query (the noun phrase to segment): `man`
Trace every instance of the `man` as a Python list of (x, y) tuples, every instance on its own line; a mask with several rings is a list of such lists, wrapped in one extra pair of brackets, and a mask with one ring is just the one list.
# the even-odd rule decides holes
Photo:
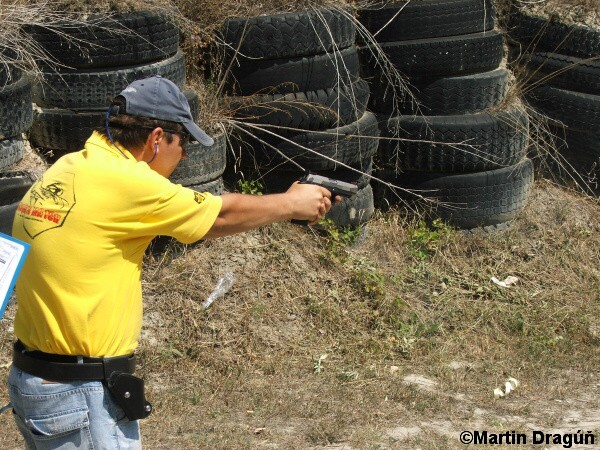
[(187, 101), (176, 85), (160, 76), (134, 82), (119, 95), (108, 109), (105, 126), (95, 130), (82, 151), (65, 155), (49, 168), (24, 197), (18, 208), (13, 225), (13, 236), (32, 245), (16, 287), (18, 306), (14, 327), (17, 339), (9, 382), (9, 392), (16, 422), (29, 448), (43, 449), (58, 448), (141, 448), (138, 419), (150, 414), (151, 405), (144, 400), (143, 381), (132, 375), (142, 319), (141, 269), (144, 252), (153, 237), (167, 234), (185, 243), (237, 233), (279, 221), (295, 219), (317, 222), (331, 207), (331, 193), (322, 187), (295, 183), (285, 193), (261, 196), (199, 193), (172, 183), (167, 179), (185, 154), (185, 144), (192, 138), (209, 147), (214, 141), (193, 122)]

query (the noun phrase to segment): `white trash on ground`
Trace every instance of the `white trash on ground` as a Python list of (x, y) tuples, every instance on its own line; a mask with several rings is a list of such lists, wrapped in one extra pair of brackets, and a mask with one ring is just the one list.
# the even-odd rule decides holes
[(499, 286), (506, 288), (510, 287), (511, 285), (516, 283), (519, 279), (517, 277), (513, 276), (509, 276), (502, 280), (502, 281), (496, 278), (497, 277), (492, 277), (491, 280), (493, 282)]
[(219, 296), (223, 296), (230, 289), (233, 284), (234, 280), (234, 275), (230, 272), (226, 272), (217, 282), (215, 289), (211, 293), (202, 304), (205, 309), (209, 307)]
[(494, 398), (498, 399), (499, 398), (507, 396), (510, 392), (514, 391), (518, 386), (519, 384), (518, 380), (512, 377), (510, 377), (505, 383), (504, 390), (500, 388), (495, 388), (494, 391)]

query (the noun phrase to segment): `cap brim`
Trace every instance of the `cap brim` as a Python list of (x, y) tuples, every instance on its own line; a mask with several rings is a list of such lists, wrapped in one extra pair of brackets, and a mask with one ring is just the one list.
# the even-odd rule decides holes
[(191, 135), (193, 139), (197, 141), (201, 144), (205, 146), (212, 146), (214, 143), (214, 139), (211, 137), (193, 122), (189, 121), (187, 122), (183, 122), (182, 124), (187, 130)]

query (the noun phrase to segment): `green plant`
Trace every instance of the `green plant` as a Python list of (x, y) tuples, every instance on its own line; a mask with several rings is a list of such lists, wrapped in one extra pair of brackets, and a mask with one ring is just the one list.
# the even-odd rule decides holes
[(320, 373), (324, 371), (323, 361), (329, 356), (326, 354), (321, 354), (317, 360), (313, 363), (313, 369), (314, 373)]
[(363, 297), (370, 298), (375, 300), (382, 299), (385, 295), (385, 276), (375, 267), (364, 258), (361, 258), (355, 262), (353, 274), (351, 280), (352, 284), (357, 288)]
[(169, 341), (165, 344), (167, 345), (161, 349), (162, 357), (165, 359), (175, 359), (184, 357), (184, 355), (180, 350), (175, 347), (175, 343)]
[[(372, 329), (376, 331), (380, 336), (386, 340), (392, 350), (403, 355), (409, 355), (416, 343), (422, 340), (430, 340), (433, 336), (437, 335), (440, 329), (440, 323), (434, 318), (429, 319), (414, 311), (411, 311), (412, 307), (400, 296), (396, 296), (391, 299), (385, 299), (381, 302), (378, 308), (378, 313), (372, 325)], [(395, 287), (393, 285), (387, 288), (393, 292)]]
[(421, 220), (418, 224), (417, 227), (408, 231), (411, 254), (420, 260), (424, 260), (436, 252), (439, 248), (441, 242), (453, 229), (440, 219), (436, 219), (431, 223), (431, 227), (427, 225), (425, 221)]
[(259, 319), (264, 315), (267, 310), (267, 306), (264, 303), (260, 302), (258, 303), (253, 305), (251, 310), (254, 317), (254, 318)]
[(439, 329), (439, 324), (428, 321), (421, 321), (415, 313), (412, 313), (407, 320), (402, 320), (398, 315), (392, 315), (389, 319), (389, 324), (394, 328), (390, 331), (391, 337), (390, 341), (394, 343), (397, 351), (403, 354), (409, 354), (415, 344), (419, 339), (431, 337), (437, 333)]
[(241, 193), (247, 194), (258, 195), (262, 195), (263, 193), (264, 185), (256, 180), (238, 180), (237, 184)]
[(328, 238), (327, 245), (327, 250), (334, 258), (340, 258), (343, 254), (343, 250), (355, 244), (360, 236), (362, 235), (362, 229), (359, 227), (354, 228), (346, 227), (339, 227), (330, 219), (323, 219), (319, 222), (319, 226), (326, 232)]

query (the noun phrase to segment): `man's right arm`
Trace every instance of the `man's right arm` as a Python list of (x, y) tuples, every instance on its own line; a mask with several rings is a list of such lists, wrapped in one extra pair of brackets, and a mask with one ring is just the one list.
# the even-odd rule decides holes
[(204, 238), (214, 238), (239, 233), (273, 223), (295, 219), (300, 220), (306, 220), (311, 223), (315, 223), (325, 216), (331, 207), (331, 194), (327, 189), (315, 185), (294, 183), (285, 193), (264, 195), (262, 196), (242, 194), (222, 194), (222, 207), (214, 224)]

